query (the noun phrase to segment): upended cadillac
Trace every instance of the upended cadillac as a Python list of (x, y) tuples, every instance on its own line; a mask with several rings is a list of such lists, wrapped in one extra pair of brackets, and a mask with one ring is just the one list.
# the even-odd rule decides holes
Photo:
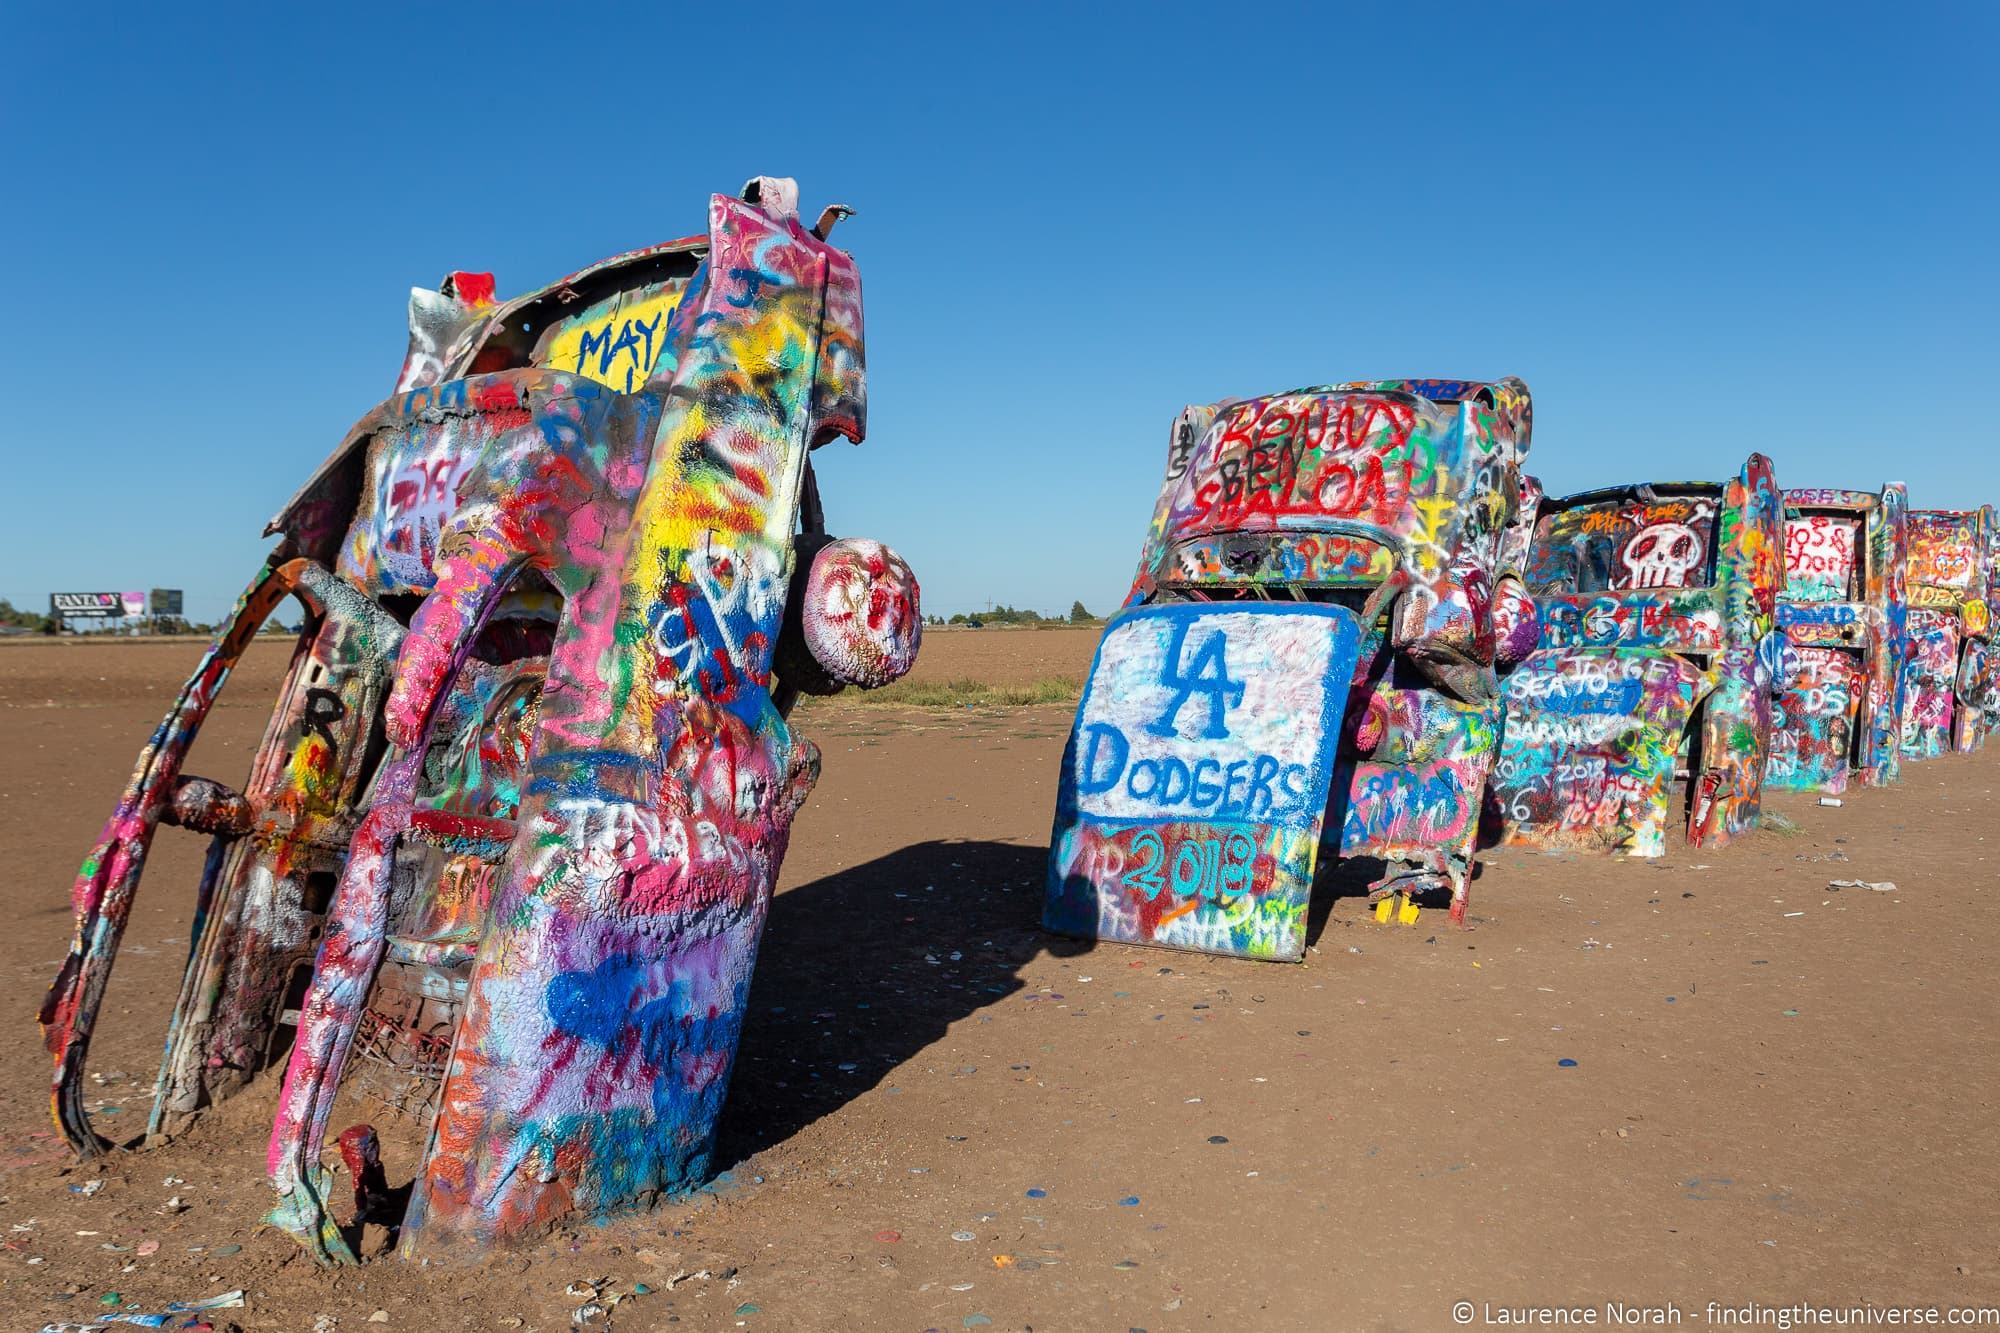
[[(861, 293), (854, 262), (824, 239), (841, 208), (801, 227), (793, 182), (759, 177), (737, 198), (713, 198), (706, 233), (615, 258), (520, 299), (495, 304), (489, 275), (460, 273), (411, 299), (411, 347), (393, 397), (366, 415), (268, 529), (281, 539), (150, 743), (75, 886), (76, 938), (42, 1009), (60, 1128), (82, 1155), (109, 1150), (86, 1116), (82, 1086), (89, 1040), (150, 841), (162, 822), (211, 835), (190, 953), (147, 1131), (166, 1136), (273, 1064), (286, 1067), (268, 1163), (280, 1199), (271, 1217), (322, 1261), (352, 1259), (320, 1158), (335, 1105), (406, 1118), (423, 1147), (406, 1213), (387, 1218), (368, 1132), (343, 1134), (361, 1220), (400, 1224), (403, 1251), (530, 1238), (563, 1221), (645, 1203), (702, 1184), (732, 1065), (758, 942), (792, 820), (818, 775), (818, 751), (786, 721), (798, 695), (885, 684), (909, 669), (921, 638), (917, 582), (886, 547), (826, 535), (809, 454), (837, 435), (859, 442), (866, 424)], [(289, 595), (305, 604), (304, 624), (275, 710), (242, 791), (180, 772), (187, 749), (256, 628)]]
[(1514, 378), (1493, 383), (1410, 379), (1339, 384), (1185, 409), (1173, 428), (1165, 479), (1127, 605), (1105, 628), (1064, 758), (1046, 884), (1044, 924), (1065, 934), (1291, 961), (1303, 956), (1308, 906), (1324, 836), (1339, 856), (1370, 868), (1379, 917), (1415, 921), (1419, 893), (1448, 894), (1453, 920), (1464, 921), (1481, 803), (1501, 721), (1497, 672), (1534, 646), (1533, 610), (1514, 572), (1525, 538), (1516, 526), (1532, 419), (1527, 386)]
[(1757, 825), (1770, 743), (1774, 689), (1787, 675), (1788, 654), (1773, 626), (1781, 577), (1782, 502), (1768, 458), (1751, 453), (1739, 474), (1725, 482), (1663, 482), (1598, 490), (1540, 503), (1527, 563), (1528, 586), (1540, 611), (1541, 646), (1507, 677), (1505, 729), (1491, 787), (1498, 836), (1505, 842), (1660, 856), (1679, 791), (1690, 843), (1716, 846)]

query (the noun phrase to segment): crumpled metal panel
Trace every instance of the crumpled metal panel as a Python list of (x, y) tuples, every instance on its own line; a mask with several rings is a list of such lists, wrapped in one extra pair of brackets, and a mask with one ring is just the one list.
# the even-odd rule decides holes
[[(1497, 697), (1466, 704), (1438, 690), (1397, 684), (1393, 671), (1383, 671), (1371, 682), (1361, 682), (1349, 697), (1349, 717), (1334, 789), (1344, 795), (1337, 805), (1342, 856), (1377, 856), (1404, 866), (1418, 867), (1446, 883), (1469, 874), (1490, 769), (1500, 732), (1501, 704)], [(1392, 660), (1380, 651), (1379, 630), (1371, 652), (1363, 651), (1378, 664)]]

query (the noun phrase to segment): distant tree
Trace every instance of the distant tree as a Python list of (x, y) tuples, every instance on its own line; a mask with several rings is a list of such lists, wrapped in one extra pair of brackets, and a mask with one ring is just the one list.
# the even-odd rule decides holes
[(49, 618), (37, 613), (19, 610), (5, 599), (0, 599), (0, 626), (16, 627), (28, 630), (47, 630), (50, 625)]
[(1013, 625), (1030, 625), (1042, 623), (1044, 619), (1039, 612), (1029, 609), (1015, 608), (1003, 603), (995, 606), (988, 611), (980, 614), (980, 618), (987, 623)]
[(1068, 618), (1073, 625), (1091, 621), (1095, 619), (1079, 599), (1073, 602)]

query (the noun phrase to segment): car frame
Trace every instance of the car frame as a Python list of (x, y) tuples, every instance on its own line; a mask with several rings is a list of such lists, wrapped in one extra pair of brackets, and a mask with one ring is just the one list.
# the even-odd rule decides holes
[[(277, 1224), (321, 1261), (349, 1261), (360, 1222), (399, 1225), (405, 1254), (527, 1238), (702, 1185), (740, 1031), (759, 936), (793, 818), (818, 775), (818, 750), (786, 720), (799, 695), (887, 683), (909, 669), (922, 633), (915, 577), (886, 547), (826, 535), (809, 454), (838, 435), (859, 442), (867, 419), (861, 297), (854, 261), (825, 240), (841, 206), (802, 227), (792, 181), (759, 176), (737, 197), (713, 196), (705, 233), (612, 259), (508, 303), (495, 303), (487, 275), (457, 274), (411, 300), (411, 341), (395, 395), (367, 414), (266, 530), (281, 539), (152, 741), (76, 885), (77, 937), (43, 1008), (59, 1125), (80, 1154), (109, 1150), (85, 1114), (81, 1085), (90, 1036), (154, 829), (167, 822), (211, 835), (192, 944), (148, 1130), (157, 1140), (276, 1063), (286, 1067), (269, 1152)], [(179, 771), (203, 719), (255, 630), (287, 595), (307, 610), (278, 703), (242, 792)], [(366, 1196), (343, 1221), (321, 1156), (334, 1108), (361, 1103), (405, 1126), (417, 1146), (408, 1211), (386, 1218)], [(341, 1146), (376, 1141), (358, 1125)]]
[(1685, 778), (1686, 833), (1693, 846), (1720, 845), (1758, 823), (1771, 721), (1771, 687), (1783, 652), (1772, 628), (1781, 576), (1781, 500), (1770, 461), (1754, 452), (1727, 482), (1664, 482), (1603, 488), (1542, 502), (1526, 563), (1528, 587), (1540, 610), (1541, 646), (1506, 677), (1506, 723), (1492, 782), (1494, 837), (1501, 843), (1662, 856), (1676, 782)]
[(1908, 647), (1906, 591), (1908, 508), (1906, 487), (1891, 482), (1877, 492), (1836, 489), (1785, 490), (1786, 581), (1775, 619), (1788, 644), (1788, 673), (1776, 698), (1766, 784), (1770, 789), (1840, 793), (1852, 782), (1866, 786), (1883, 786), (1900, 778), (1900, 738)]
[(2000, 556), (2000, 515), (1990, 505), (1968, 510), (1927, 509), (1911, 511), (1907, 586), (1909, 604), (1910, 678), (1902, 727), (1902, 752), (1908, 758), (1927, 759), (1946, 753), (1968, 753), (1980, 747), (2000, 710), (1996, 689), (1990, 601)]
[[(1532, 608), (1509, 565), (1532, 426), (1532, 400), (1522, 381), (1362, 380), (1185, 408), (1170, 431), (1167, 469), (1125, 608), (1108, 622), (1063, 763), (1043, 921), (1058, 932), (1264, 958), (1301, 958), (1307, 906), (1325, 840), (1339, 858), (1380, 863), (1369, 892), (1387, 914), (1414, 921), (1420, 892), (1443, 890), (1454, 922), (1464, 923), (1484, 787), (1498, 733), (1498, 668), (1533, 642)], [(1129, 758), (1142, 731), (1168, 751), (1147, 762), (1185, 767), (1197, 796), (1204, 763), (1217, 763), (1214, 814), (1190, 820), (1126, 792), (1116, 803), (1097, 799), (1104, 755)], [(1289, 710), (1304, 747), (1278, 736), (1240, 759), (1251, 782), (1265, 759), (1283, 749), (1289, 793), (1282, 817), (1260, 818), (1252, 795), (1232, 814), (1230, 752), (1200, 749), (1228, 731), (1260, 732), (1273, 710)], [(1190, 730), (1183, 685), (1234, 689)], [(1187, 869), (1205, 856), (1220, 875)]]

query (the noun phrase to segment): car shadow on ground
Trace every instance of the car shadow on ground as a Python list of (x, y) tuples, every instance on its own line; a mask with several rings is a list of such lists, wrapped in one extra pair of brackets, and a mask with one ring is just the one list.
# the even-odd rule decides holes
[(886, 1081), (893, 1084), (895, 1071), (945, 1034), (948, 1027), (1024, 989), (1020, 969), (1038, 956), (1070, 957), (1088, 950), (1091, 942), (1050, 935), (1039, 928), (1047, 847), (985, 841), (932, 841), (914, 845), (776, 894), (764, 934), (728, 1102), (720, 1122), (714, 1162), (719, 1171), (731, 1169)]
[(1309, 948), (1318, 944), (1337, 901), (1344, 898), (1367, 897), (1373, 882), (1384, 873), (1385, 863), (1376, 857), (1340, 858), (1323, 844), (1309, 902), (1305, 942)]

